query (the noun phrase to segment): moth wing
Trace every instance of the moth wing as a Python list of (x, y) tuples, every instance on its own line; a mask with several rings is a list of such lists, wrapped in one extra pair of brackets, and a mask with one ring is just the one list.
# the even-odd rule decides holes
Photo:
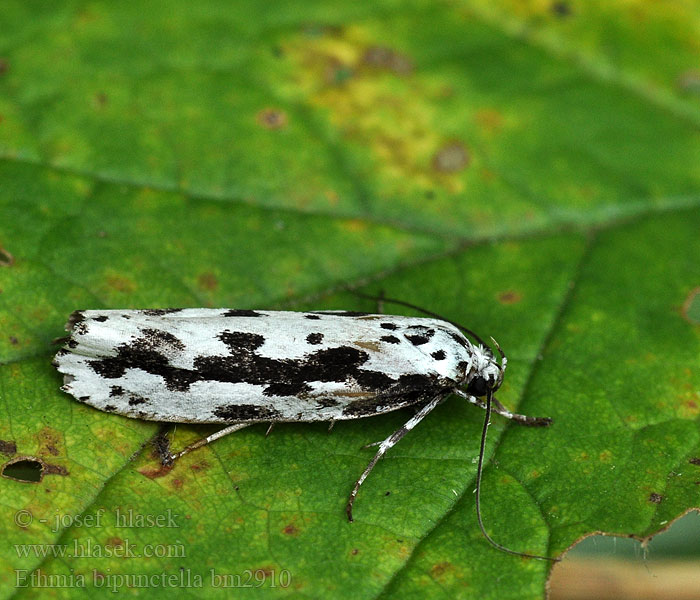
[(454, 388), (459, 377), (463, 349), (456, 342), (450, 325), (431, 319), (322, 312), (309, 313), (220, 309), (80, 311), (72, 315), (66, 328), (72, 333), (66, 346), (57, 354), (54, 363), (64, 376), (64, 390), (96, 408), (138, 418), (162, 421), (195, 422), (267, 421), (271, 420), (312, 421), (352, 418), (384, 412), (419, 402), (441, 390)]

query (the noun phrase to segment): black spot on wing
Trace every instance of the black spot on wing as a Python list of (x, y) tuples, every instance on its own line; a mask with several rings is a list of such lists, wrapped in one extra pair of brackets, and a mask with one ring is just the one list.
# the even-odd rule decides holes
[(246, 404), (230, 404), (220, 406), (212, 411), (215, 416), (226, 421), (275, 420), (280, 417), (280, 412), (269, 407)]
[(338, 406), (340, 402), (332, 398), (326, 397), (324, 398), (316, 398), (316, 402), (320, 407), (324, 408), (328, 408)]
[(380, 324), (381, 328), (389, 330), (395, 330), (399, 327), (396, 324), (388, 322), (384, 322)]
[(303, 316), (307, 319), (314, 320), (319, 320), (320, 318), (320, 316), (315, 314), (306, 314)]
[(72, 326), (72, 331), (74, 335), (85, 335), (88, 331), (88, 327), (86, 322), (85, 321), (81, 321), (76, 323)]
[(308, 385), (304, 383), (292, 382), (275, 382), (268, 385), (263, 391), (263, 395), (270, 397), (278, 396), (276, 397), (297, 396), (302, 397), (312, 391), (312, 388)]
[(241, 348), (225, 357), (213, 356), (202, 356), (195, 358), (194, 365), (196, 369), (197, 380), (211, 380), (236, 383), (241, 382), (266, 386), (262, 394), (269, 396), (303, 396), (310, 391), (309, 382), (337, 382), (354, 381), (358, 377), (362, 380), (370, 371), (362, 371), (359, 367), (369, 359), (369, 354), (354, 347), (342, 346), (316, 351), (298, 359), (275, 359), (259, 355)]
[(432, 398), (445, 386), (436, 375), (422, 374), (405, 374), (400, 376), (398, 381), (390, 390), (391, 395), (396, 395), (410, 399), (413, 401)]
[(117, 407), (113, 405), (106, 405), (103, 409), (103, 410), (108, 412), (112, 412), (117, 410)]
[(227, 317), (261, 317), (266, 316), (261, 313), (254, 310), (244, 309), (231, 309), (224, 312), (222, 316)]
[(108, 317), (104, 315), (100, 315), (100, 316), (93, 317), (93, 320), (99, 322), (103, 322), (107, 321)]
[(431, 357), (436, 360), (444, 360), (446, 357), (446, 353), (441, 349), (431, 353)]
[(157, 329), (147, 328), (140, 331), (144, 335), (143, 339), (153, 348), (163, 351), (183, 351), (185, 348), (185, 344), (171, 333)]
[[(169, 390), (186, 391), (191, 383), (198, 379), (197, 372), (174, 367), (169, 363), (169, 359), (161, 352), (161, 344), (165, 344), (172, 349), (173, 340), (169, 338), (170, 334), (164, 336), (146, 335), (131, 342), (120, 345), (116, 349), (117, 355), (113, 357), (106, 357), (102, 359), (87, 361), (91, 368), (98, 374), (108, 379), (113, 379), (121, 377), (125, 374), (127, 369), (139, 369), (148, 373), (162, 376)], [(175, 337), (175, 342), (180, 343)]]
[(396, 408), (428, 401), (439, 395), (447, 395), (454, 387), (453, 382), (441, 379), (435, 375), (413, 374), (406, 374), (401, 376), (374, 397), (358, 399), (352, 402), (344, 409), (343, 414), (352, 417), (359, 417), (368, 416)]
[(417, 346), (422, 345), (427, 343), (434, 334), (436, 332), (432, 329), (426, 328), (422, 326), (412, 326), (408, 329), (415, 330), (415, 333), (405, 334), (404, 335), (413, 345)]
[(79, 323), (84, 322), (85, 318), (83, 311), (77, 310), (72, 312), (69, 316), (68, 321), (66, 324), (66, 331), (70, 331), (74, 330), (75, 326)]
[(396, 344), (400, 343), (400, 339), (395, 336), (391, 335), (386, 335), (388, 336), (383, 336), (379, 339), (387, 343)]
[(78, 346), (78, 342), (76, 341), (77, 340), (71, 339), (67, 341), (67, 346), (72, 349), (76, 348)]
[(168, 314), (177, 313), (183, 310), (180, 308), (166, 308), (162, 309), (146, 309), (141, 311), (142, 314), (149, 316), (162, 316)]
[(373, 391), (380, 392), (389, 388), (396, 380), (382, 372), (378, 371), (364, 370), (359, 370), (355, 375), (355, 379), (362, 389)]
[(311, 333), (306, 337), (306, 341), (310, 344), (313, 345), (317, 345), (321, 343), (323, 338), (324, 337), (322, 333)]
[(357, 399), (349, 403), (343, 410), (343, 415), (356, 418), (373, 415), (382, 412), (382, 408), (386, 407), (387, 401), (375, 396), (374, 397)]
[(136, 394), (130, 394), (128, 403), (130, 406), (134, 406), (146, 403), (149, 401), (145, 398)]
[(455, 341), (460, 345), (465, 348), (469, 348), (469, 343), (463, 335), (454, 332), (450, 332), (450, 335), (453, 339)]
[(264, 336), (247, 332), (227, 331), (221, 333), (218, 337), (222, 342), (228, 346), (231, 353), (236, 354), (245, 351), (252, 352), (264, 344), (265, 340)]
[(110, 392), (109, 396), (112, 397), (116, 397), (124, 395), (125, 392), (122, 386), (111, 386), (110, 388)]

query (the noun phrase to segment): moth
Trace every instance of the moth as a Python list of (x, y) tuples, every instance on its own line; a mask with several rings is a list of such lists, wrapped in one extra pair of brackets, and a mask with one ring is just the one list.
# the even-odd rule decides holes
[[(101, 410), (133, 418), (163, 422), (224, 424), (225, 428), (164, 459), (169, 463), (189, 452), (252, 423), (327, 422), (364, 418), (412, 406), (415, 411), (403, 426), (379, 443), (377, 452), (354, 485), (345, 507), (348, 519), (353, 521), (352, 510), (358, 491), (379, 459), (451, 393), (486, 410), (478, 467), (476, 487), (477, 516), (482, 532), (495, 547), (511, 553), (532, 556), (507, 549), (493, 541), (483, 528), (479, 503), (485, 439), (491, 411), (525, 425), (546, 426), (552, 420), (511, 413), (492, 396), (502, 382), (508, 359), (493, 340), (501, 360), (496, 359), (490, 347), (473, 332), (424, 310), (431, 318), (342, 311), (281, 311), (190, 308), (141, 310), (84, 310), (72, 312), (66, 325), (65, 346), (56, 354), (53, 364), (64, 377), (62, 389), (84, 403)], [(421, 310), (409, 303), (383, 299)]]

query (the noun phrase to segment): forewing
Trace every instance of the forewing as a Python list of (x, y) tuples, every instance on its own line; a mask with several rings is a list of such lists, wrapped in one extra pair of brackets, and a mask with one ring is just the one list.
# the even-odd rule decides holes
[(469, 355), (453, 327), (438, 320), (352, 313), (263, 311), (219, 309), (141, 310), (74, 312), (67, 327), (72, 333), (67, 344), (56, 356), (55, 364), (64, 377), (64, 390), (94, 407), (132, 417), (162, 421), (195, 422), (265, 421), (315, 421), (355, 418), (392, 410), (430, 398), (457, 385)]

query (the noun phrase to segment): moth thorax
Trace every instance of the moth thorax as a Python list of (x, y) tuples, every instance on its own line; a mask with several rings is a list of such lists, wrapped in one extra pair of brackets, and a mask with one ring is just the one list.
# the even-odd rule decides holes
[(473, 396), (480, 397), (485, 396), (489, 390), (496, 391), (502, 382), (503, 368), (494, 357), (490, 350), (481, 346), (475, 346), (474, 350), (473, 363), (471, 372), (471, 376), (467, 384), (467, 392)]

